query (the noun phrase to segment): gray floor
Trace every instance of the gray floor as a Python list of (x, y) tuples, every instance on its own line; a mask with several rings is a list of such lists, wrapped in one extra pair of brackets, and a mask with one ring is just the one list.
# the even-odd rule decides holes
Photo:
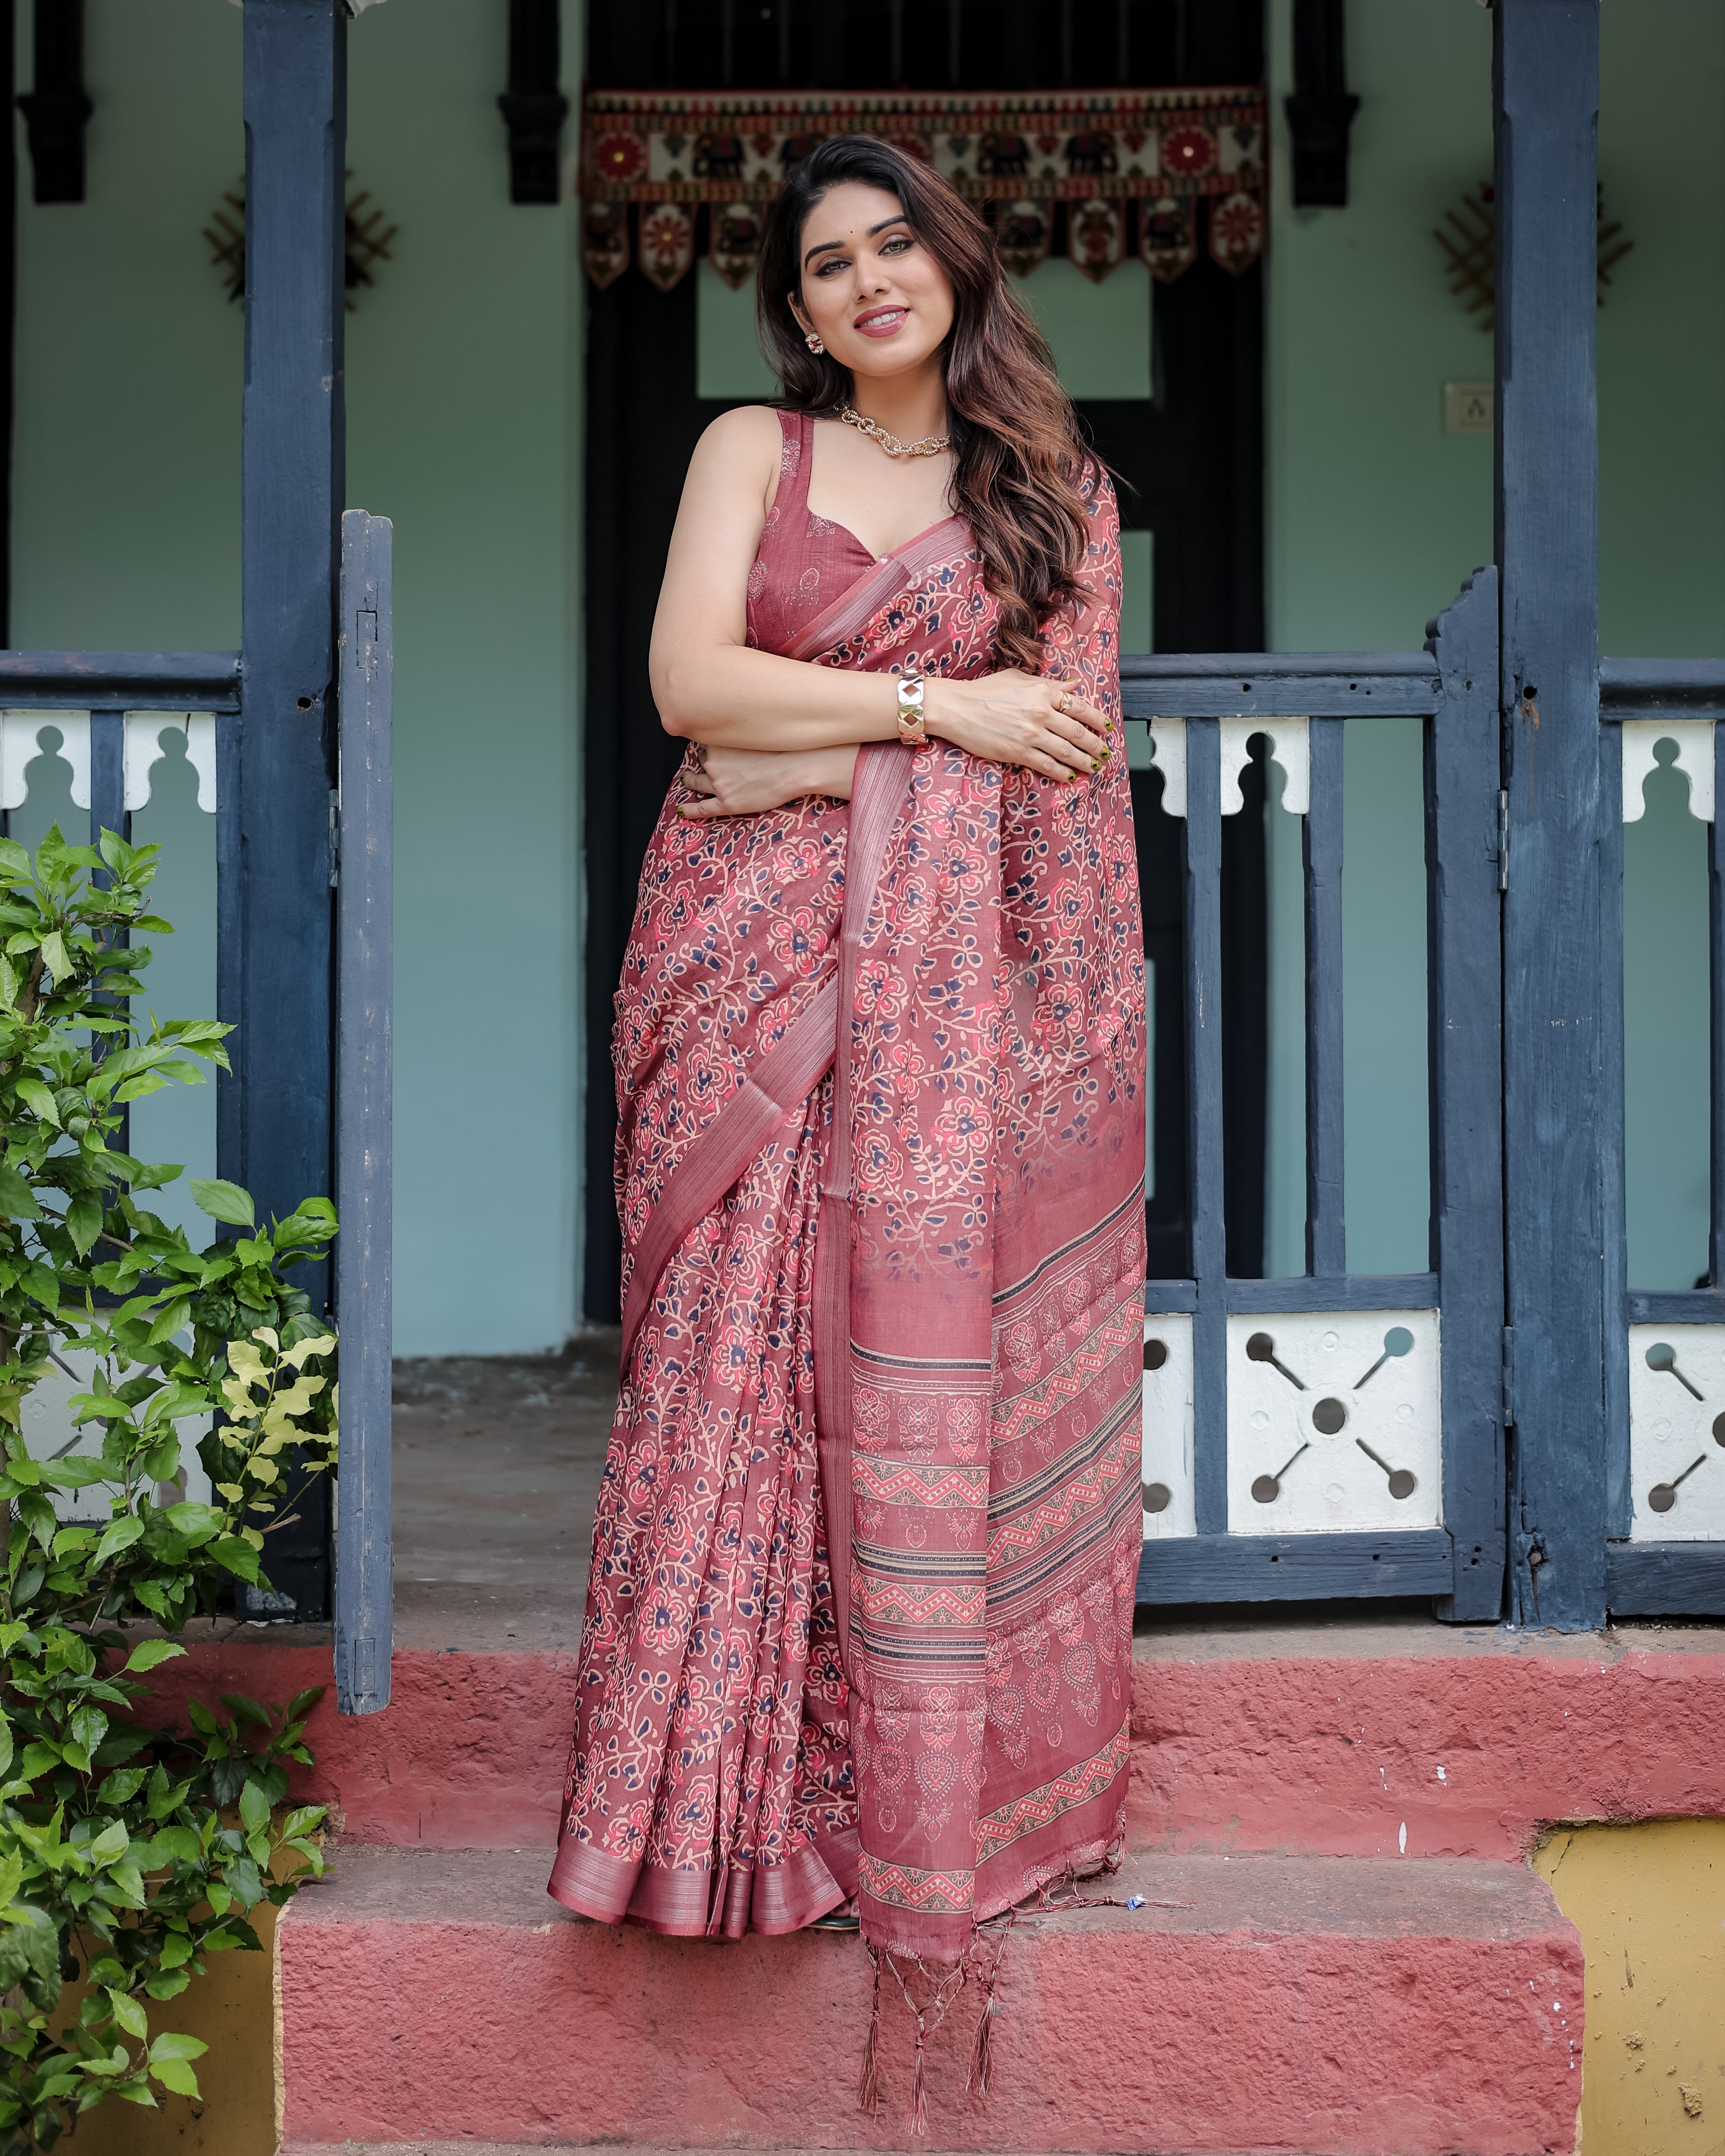
[(457, 1358), (400, 1361), (395, 1368), (393, 1450), (397, 1645), (475, 1650), (578, 1645), (586, 1588), (593, 1512), (615, 1397), (619, 1334), (595, 1328), (559, 1357), (526, 1360)]
[[(394, 1385), (393, 1523), (397, 1647), (441, 1650), (574, 1650), (578, 1645), (589, 1561), (593, 1519), (615, 1398), (619, 1333), (594, 1327), (558, 1357), (536, 1358), (429, 1358), (397, 1363)], [(1563, 1635), (1438, 1622), (1429, 1599), (1352, 1604), (1282, 1604), (1138, 1609), (1135, 1652), (1138, 1660), (1196, 1661), (1294, 1657), (1538, 1654), (1610, 1661), (1631, 1650), (1725, 1652), (1725, 1625), (1707, 1620), (1623, 1623), (1602, 1633)], [(263, 1628), (229, 1617), (193, 1622), (187, 1637), (243, 1637)], [(270, 1627), (275, 1636), (321, 1644), (331, 1637), (328, 1626)]]

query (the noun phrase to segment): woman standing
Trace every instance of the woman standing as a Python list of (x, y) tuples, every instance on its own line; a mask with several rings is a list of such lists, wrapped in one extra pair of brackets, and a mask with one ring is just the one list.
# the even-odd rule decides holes
[(787, 405), (727, 412), (694, 454), (652, 637), (651, 678), (665, 726), (694, 745), (649, 845), (617, 1004), (618, 1188), (626, 1245), (623, 1381), (598, 1514), (564, 1816), (550, 1892), (578, 1912), (681, 1934), (790, 1931), (858, 1901), (870, 1944), (942, 1961), (964, 1957), (976, 1923), (1047, 1881), (1106, 1861), (1122, 1830), (1138, 1503), (1144, 1067), (1142, 929), (1117, 682), (1120, 580), (1117, 507), (979, 217), (924, 167), (876, 139), (834, 137), (794, 167), (768, 223), (757, 305)]

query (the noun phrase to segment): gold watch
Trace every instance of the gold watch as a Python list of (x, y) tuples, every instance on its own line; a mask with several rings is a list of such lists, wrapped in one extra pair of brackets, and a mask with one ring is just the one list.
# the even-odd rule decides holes
[(913, 747), (923, 745), (927, 739), (924, 701), (925, 677), (919, 670), (901, 674), (897, 680), (897, 721), (901, 740)]

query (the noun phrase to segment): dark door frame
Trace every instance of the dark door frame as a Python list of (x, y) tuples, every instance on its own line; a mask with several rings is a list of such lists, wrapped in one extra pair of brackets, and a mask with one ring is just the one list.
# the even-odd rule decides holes
[[(614, 990), (634, 911), (639, 864), (682, 747), (663, 734), (646, 682), (645, 651), (668, 538), (689, 456), (701, 429), (725, 407), (696, 395), (696, 277), (691, 273), (667, 294), (633, 270), (589, 298), (587, 366), (584, 803), (586, 887), (583, 1306), (589, 1321), (616, 1322), (621, 1245), (614, 1199), (614, 1093), (611, 1050)], [(947, 18), (965, 34), (907, 42), (894, 0), (782, 1), (763, 20), (650, 4), (589, 18), (588, 80), (597, 88), (701, 88), (791, 83), (876, 87), (891, 52), (907, 88), (1013, 88), (1084, 83), (1258, 81), (1264, 70), (1263, 0), (1119, 0), (1116, 8), (1075, 11), (1055, 0), (1005, 0), (986, 10), (969, 0)], [(1144, 403), (1083, 403), (1079, 416), (1122, 480), (1122, 525), (1156, 533), (1154, 632), (1158, 649), (1258, 649), (1263, 643), (1262, 267), (1233, 277), (1206, 257), (1155, 295), (1156, 394)], [(1225, 834), (1227, 1019), (1232, 1046), (1224, 1085), (1232, 1163), (1225, 1209), (1231, 1263), (1242, 1275), (1262, 1269), (1267, 936), (1261, 772), (1254, 766)], [(1161, 814), (1158, 775), (1141, 773), (1134, 787), (1148, 944), (1168, 960), (1158, 968), (1156, 1188), (1148, 1218), (1154, 1270), (1183, 1272), (1188, 1238), (1183, 1068), (1178, 825)]]

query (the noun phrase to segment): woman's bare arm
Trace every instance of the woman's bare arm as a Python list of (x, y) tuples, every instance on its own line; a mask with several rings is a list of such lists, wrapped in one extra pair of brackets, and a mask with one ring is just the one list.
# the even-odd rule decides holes
[(764, 750), (806, 750), (896, 737), (896, 690), (890, 680), (871, 674), (816, 667), (746, 646), (747, 583), (778, 475), (782, 433), (775, 414), (757, 406), (724, 413), (704, 432), (692, 457), (671, 541), (649, 648), (649, 676), (665, 730), (704, 744)]
[[(859, 670), (821, 667), (750, 649), (746, 643), (747, 581), (778, 472), (781, 430), (773, 413), (756, 406), (725, 413), (706, 430), (693, 455), (673, 535), (649, 648), (649, 677), (665, 730), (712, 748), (804, 753), (898, 737), (896, 690), (892, 678)], [(1090, 768), (1106, 751), (1106, 721), (1085, 701), (1078, 687), (1011, 670), (963, 682), (930, 678), (924, 696), (927, 729), (977, 756), (1062, 778)], [(1070, 710), (1055, 707), (1065, 689)]]

